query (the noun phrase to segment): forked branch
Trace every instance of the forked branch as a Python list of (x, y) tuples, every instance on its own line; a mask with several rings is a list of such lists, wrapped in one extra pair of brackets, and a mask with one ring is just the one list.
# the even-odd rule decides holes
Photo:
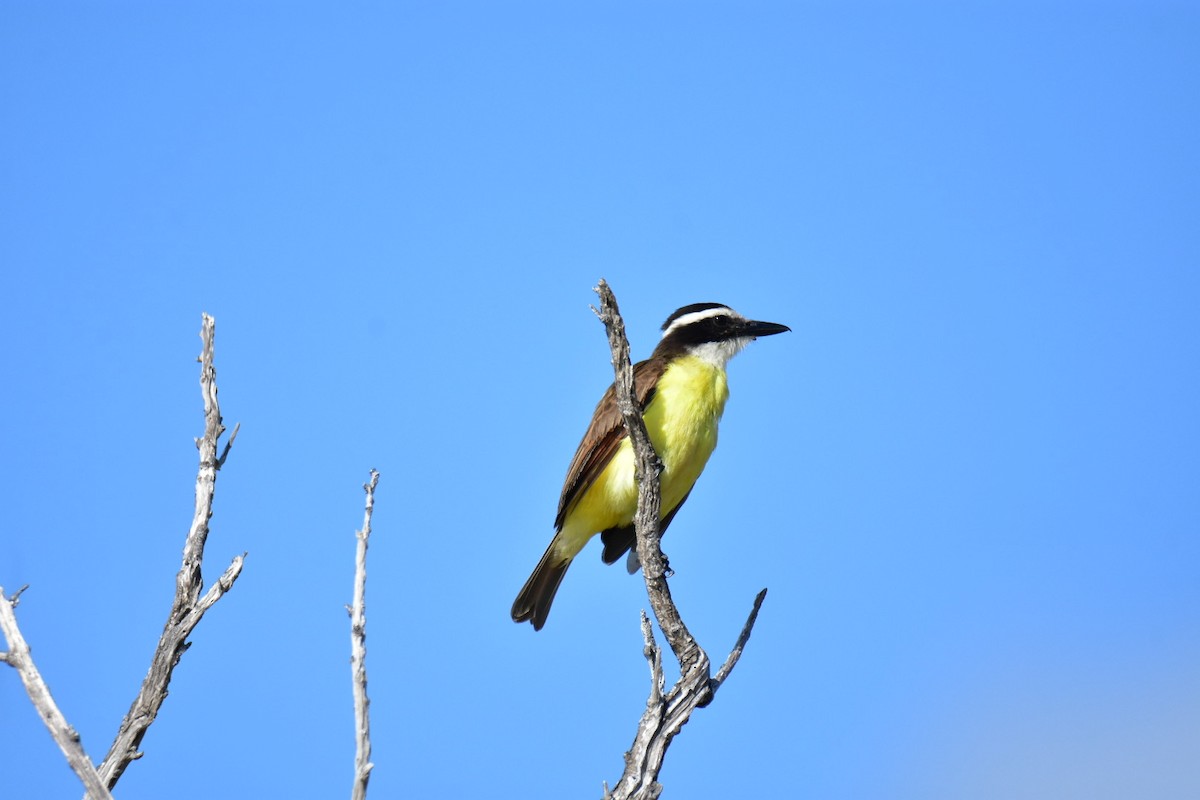
[(141, 688), (120, 726), (116, 737), (98, 772), (105, 785), (112, 789), (130, 763), (143, 755), (137, 749), (165, 700), (173, 671), (189, 644), (187, 639), (205, 613), (231, 588), (241, 572), (245, 554), (236, 557), (216, 582), (203, 594), (202, 562), (212, 509), (217, 473), (223, 464), (238, 431), (237, 425), (218, 457), (218, 441), (225, 430), (218, 402), (214, 354), (215, 319), (204, 313), (201, 333), (202, 343), (200, 383), (204, 406), (205, 426), (204, 434), (196, 440), (199, 456), (193, 520), (185, 541), (180, 569), (176, 577), (176, 591), (170, 612)]
[(715, 678), (711, 677), (710, 659), (687, 629), (671, 596), (665, 572), (665, 561), (660, 544), (661, 475), (662, 464), (655, 452), (635, 397), (633, 372), (628, 342), (616, 300), (608, 284), (602, 278), (596, 288), (602, 306), (596, 312), (605, 325), (611, 350), (617, 401), (634, 449), (638, 484), (638, 507), (635, 519), (637, 549), (651, 606), (663, 632), (680, 665), (680, 678), (665, 696), (661, 651), (655, 641), (649, 619), (643, 611), (642, 628), (645, 644), (644, 652), (651, 669), (651, 691), (631, 748), (625, 755), (625, 772), (611, 793), (605, 789), (605, 800), (620, 800), (658, 798), (663, 788), (657, 781), (667, 748), (696, 708), (707, 705), (735, 665), (750, 635), (767, 590), (760, 591), (738, 641)]

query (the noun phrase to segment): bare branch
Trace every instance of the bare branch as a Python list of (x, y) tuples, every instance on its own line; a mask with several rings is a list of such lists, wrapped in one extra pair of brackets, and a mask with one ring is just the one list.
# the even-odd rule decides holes
[(365, 644), (366, 635), (365, 594), (366, 572), (366, 558), (374, 504), (374, 492), (378, 484), (379, 472), (371, 469), (369, 483), (365, 484), (366, 500), (363, 527), (357, 532), (356, 563), (353, 597), (353, 605), (349, 609), (351, 618), (352, 674), (352, 686), (354, 702), (356, 735), (355, 777), (352, 792), (352, 800), (365, 800), (369, 778), (374, 765), (370, 762), (371, 752), (369, 712), (369, 699), (367, 693), (367, 678), (365, 666), (366, 649)]
[(218, 470), (222, 468), (233, 444), (240, 430), (240, 421), (235, 426), (230, 436), (226, 442), (219, 458), (217, 459), (216, 466)]
[(641, 628), (646, 645), (643, 652), (649, 664), (651, 673), (651, 694), (648, 703), (655, 704), (661, 703), (662, 696), (665, 686), (665, 679), (662, 664), (662, 650), (658, 647), (653, 634), (653, 628), (647, 615), (643, 610), (641, 617)]
[(706, 706), (737, 663), (751, 632), (767, 590), (760, 592), (735, 647), (713, 680), (709, 658), (689, 632), (672, 599), (665, 574), (666, 561), (660, 548), (661, 464), (653, 448), (635, 398), (628, 343), (614, 295), (602, 278), (596, 288), (602, 307), (596, 312), (606, 327), (614, 366), (616, 398), (634, 449), (639, 491), (635, 522), (638, 557), (641, 563), (650, 603), (659, 624), (680, 665), (680, 678), (665, 697), (661, 650), (655, 642), (649, 619), (643, 611), (642, 628), (646, 644), (644, 652), (651, 669), (651, 691), (631, 749), (625, 755), (625, 772), (611, 793), (605, 783), (605, 800), (652, 800), (660, 795), (663, 787), (657, 781), (667, 748), (696, 708)]
[(724, 663), (712, 681), (712, 690), (714, 694), (731, 672), (738, 661), (749, 639), (759, 611), (767, 593), (767, 589), (763, 588), (756, 596), (752, 609), (742, 630), (732, 650)]
[(173, 670), (189, 645), (187, 639), (205, 613), (233, 586), (243, 566), (245, 554), (235, 558), (218, 581), (203, 595), (202, 561), (212, 510), (216, 477), (232, 445), (232, 436), (218, 459), (218, 442), (225, 429), (219, 407), (214, 360), (215, 319), (204, 313), (201, 333), (202, 343), (200, 383), (204, 406), (205, 428), (204, 435), (196, 440), (199, 456), (194, 515), (184, 546), (181, 566), (176, 578), (176, 591), (172, 606), (146, 676), (138, 694), (121, 724), (112, 746), (98, 770), (104, 784), (113, 787), (131, 762), (142, 756), (138, 749), (145, 734), (164, 702)]
[(18, 598), (24, 587), (10, 598), (4, 595), (4, 589), (0, 586), (0, 625), (9, 648), (2, 660), (16, 669), (34, 706), (73, 770), (84, 784), (88, 797), (94, 800), (113, 800), (83, 747), (78, 732), (68, 722), (54, 701), (49, 689), (33, 661), (30, 649), (19, 628), (14, 611)]
[(651, 605), (658, 622), (685, 674), (695, 668), (707, 669), (707, 658), (686, 627), (672, 599), (665, 575), (666, 563), (660, 544), (660, 518), (661, 498), (660, 479), (662, 464), (654, 450), (642, 417), (642, 410), (635, 401), (633, 370), (630, 360), (629, 347), (615, 297), (607, 283), (602, 278), (595, 290), (600, 295), (601, 307), (597, 314), (605, 325), (612, 353), (617, 402), (633, 445), (638, 479), (638, 509), (635, 518), (638, 557), (641, 563)]

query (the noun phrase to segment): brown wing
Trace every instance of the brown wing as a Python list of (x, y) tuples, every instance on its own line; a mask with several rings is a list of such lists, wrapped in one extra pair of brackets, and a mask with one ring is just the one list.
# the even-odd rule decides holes
[[(555, 530), (561, 530), (566, 514), (575, 502), (596, 480), (616, 452), (621, 442), (627, 435), (615, 398), (615, 387), (610, 385), (595, 409), (592, 420), (570, 464), (561, 494), (555, 521)], [(643, 410), (652, 398), (657, 383), (665, 368), (665, 359), (652, 358), (634, 365), (634, 394)]]

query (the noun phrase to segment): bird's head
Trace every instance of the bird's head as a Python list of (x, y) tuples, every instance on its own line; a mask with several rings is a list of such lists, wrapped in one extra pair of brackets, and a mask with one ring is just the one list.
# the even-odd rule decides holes
[(662, 326), (663, 335), (654, 355), (668, 357), (689, 354), (708, 361), (721, 368), (735, 355), (756, 338), (791, 331), (786, 325), (748, 319), (726, 305), (715, 303), (697, 303), (682, 307), (669, 316)]

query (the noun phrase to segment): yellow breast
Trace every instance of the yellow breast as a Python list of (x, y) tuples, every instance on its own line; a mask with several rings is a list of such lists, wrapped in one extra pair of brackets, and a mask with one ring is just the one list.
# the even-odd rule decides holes
[(699, 358), (685, 357), (674, 361), (659, 380), (654, 397), (645, 412), (645, 418), (652, 442), (664, 465), (662, 480), (662, 507), (664, 515), (679, 504), (698, 478), (717, 444), (718, 426), (728, 395), (725, 371)]
[[(718, 424), (728, 396), (725, 370), (703, 359), (686, 356), (672, 361), (658, 381), (654, 396), (643, 413), (648, 432), (664, 467), (661, 479), (662, 499), (661, 516), (665, 516), (683, 500), (703, 470), (717, 443)], [(573, 557), (593, 535), (603, 530), (631, 524), (636, 508), (636, 487), (632, 446), (626, 438), (601, 474), (568, 515), (559, 541), (563, 549)]]

